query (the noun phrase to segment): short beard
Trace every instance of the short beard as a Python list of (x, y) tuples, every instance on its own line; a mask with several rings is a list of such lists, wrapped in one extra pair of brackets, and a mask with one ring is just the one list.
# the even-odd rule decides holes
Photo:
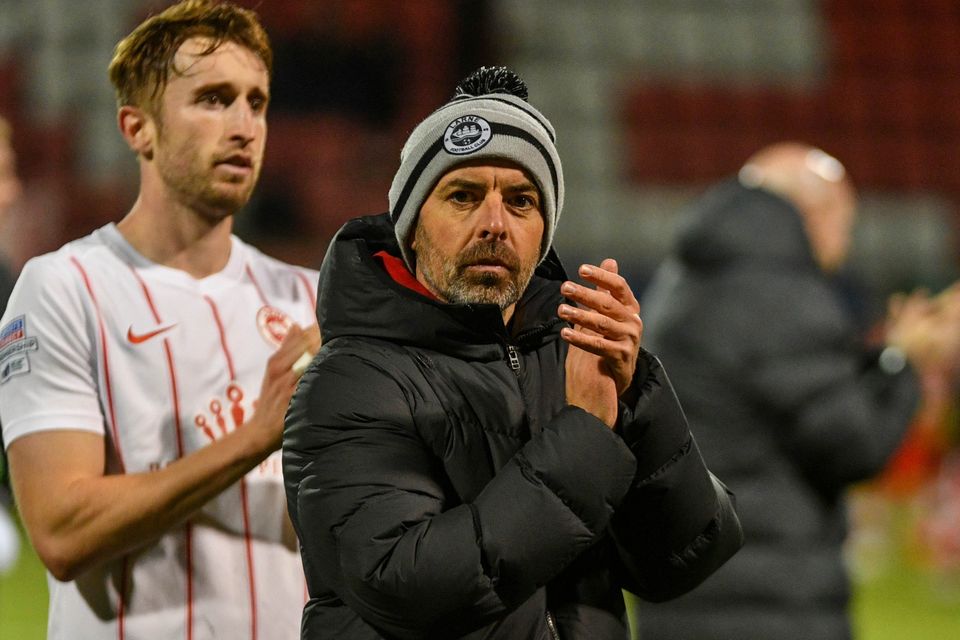
[[(172, 150), (168, 149), (163, 155), (153, 152), (153, 157), (163, 180), (177, 195), (178, 200), (195, 211), (205, 220), (211, 223), (216, 223), (235, 214), (249, 202), (259, 177), (259, 166), (248, 184), (242, 187), (237, 187), (235, 182), (215, 183), (213, 176), (215, 167), (204, 164), (203, 159), (182, 147)], [(158, 141), (166, 142), (163, 118), (156, 118), (158, 134)]]
[[(496, 304), (502, 311), (518, 301), (532, 278), (537, 263), (522, 265), (518, 255), (501, 242), (478, 242), (457, 255), (453, 261), (446, 261), (435, 249), (423, 227), (419, 224), (416, 229), (417, 259), (422, 275), (431, 289), (448, 302), (458, 304)], [(485, 261), (496, 261), (509, 269), (506, 276), (489, 273), (473, 274), (468, 271), (468, 267)]]

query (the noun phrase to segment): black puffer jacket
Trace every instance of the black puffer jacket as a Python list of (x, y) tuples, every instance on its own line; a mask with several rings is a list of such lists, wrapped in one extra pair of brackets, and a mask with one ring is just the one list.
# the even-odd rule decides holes
[(727, 491), (707, 472), (659, 361), (643, 352), (630, 407), (622, 404), (619, 436), (590, 414), (564, 403), (565, 344), (559, 337), (559, 285), (566, 277), (552, 253), (518, 304), (509, 329), (504, 328), (499, 309), (492, 305), (453, 305), (436, 302), (395, 282), (372, 255), (382, 250), (398, 255), (392, 227), (386, 215), (352, 220), (338, 233), (323, 264), (318, 307), (325, 346), (303, 377), (287, 415), (283, 455), (289, 510), (301, 544), (310, 597), (303, 616), (303, 638), (504, 638), (622, 639), (627, 636), (621, 586), (653, 601), (673, 597), (695, 586), (740, 548), (742, 534)]
[(659, 354), (677, 385), (678, 394), (709, 467), (734, 489), (746, 539), (745, 548), (704, 585), (671, 603), (639, 606), (642, 640), (690, 639), (705, 640), (833, 640), (850, 637), (846, 611), (849, 593), (841, 552), (846, 530), (843, 496), (846, 486), (878, 473), (903, 436), (918, 397), (916, 378), (909, 366), (897, 373), (885, 373), (859, 342), (853, 317), (813, 258), (799, 213), (785, 201), (765, 191), (745, 188), (731, 180), (711, 190), (684, 218), (678, 234), (676, 254), (661, 267), (644, 296), (645, 344)]

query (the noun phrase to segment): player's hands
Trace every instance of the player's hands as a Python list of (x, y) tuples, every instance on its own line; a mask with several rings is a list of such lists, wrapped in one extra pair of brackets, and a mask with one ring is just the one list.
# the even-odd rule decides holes
[(943, 372), (955, 375), (960, 367), (960, 282), (956, 282), (932, 299), (936, 316), (935, 326), (933, 330), (936, 351), (939, 355), (937, 365)]
[(281, 446), (284, 417), (297, 382), (302, 372), (294, 369), (294, 365), (304, 353), (316, 354), (320, 347), (320, 332), (316, 324), (304, 329), (294, 323), (274, 354), (268, 359), (255, 411), (245, 425), (258, 430), (258, 434), (264, 436), (261, 444), (269, 453)]
[(915, 367), (927, 371), (946, 371), (955, 368), (960, 357), (960, 285), (955, 284), (935, 297), (930, 297), (926, 291), (918, 290), (908, 295), (900, 294), (892, 296), (889, 302), (885, 338), (887, 344), (900, 348)]
[(607, 258), (598, 266), (582, 264), (578, 273), (583, 279), (596, 285), (595, 289), (568, 281), (562, 285), (561, 292), (578, 306), (561, 304), (558, 310), (559, 317), (573, 324), (574, 328), (563, 328), (561, 337), (571, 345), (566, 360), (566, 386), (567, 402), (580, 407), (595, 415), (612, 428), (616, 421), (619, 395), (627, 389), (634, 375), (642, 336), (642, 322), (639, 316), (639, 303), (624, 278), (619, 275), (617, 261)]

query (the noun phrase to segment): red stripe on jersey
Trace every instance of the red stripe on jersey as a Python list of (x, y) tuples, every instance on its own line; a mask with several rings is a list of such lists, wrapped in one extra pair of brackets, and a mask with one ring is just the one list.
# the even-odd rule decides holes
[(226, 338), (222, 322), (216, 305), (212, 299), (208, 296), (203, 296), (205, 301), (209, 304), (219, 333), (221, 346), (227, 362), (230, 381), (236, 381), (236, 376), (235, 369), (232, 356), (226, 342)]
[(168, 369), (171, 385), (175, 427), (178, 451), (178, 456), (183, 458), (184, 450), (180, 413), (179, 399), (173, 358), (169, 338), (163, 337), (163, 345), (167, 361)]
[[(165, 337), (163, 341), (172, 393), (174, 425), (178, 452), (178, 457), (183, 457), (184, 452), (178, 390), (172, 353), (169, 340)], [(153, 301), (152, 296), (147, 285), (133, 266), (129, 265), (131, 271), (140, 285), (155, 321), (158, 325), (163, 324), (162, 319)]]
[(254, 564), (252, 540), (249, 534), (250, 527), (249, 522), (249, 511), (245, 478), (240, 478), (240, 488), (242, 508), (242, 514), (245, 536), (245, 545), (248, 569), (249, 589), (251, 612), (251, 640), (256, 640), (257, 636), (257, 606)]
[[(97, 318), (97, 322), (101, 345), (101, 352), (108, 409), (115, 450), (120, 468), (121, 473), (125, 473), (125, 466), (123, 459), (117, 427), (112, 388), (109, 369), (108, 349), (102, 315), (98, 302), (87, 273), (76, 257), (72, 256), (70, 260), (81, 276), (94, 307)], [(121, 564), (121, 581), (118, 598), (117, 613), (118, 636), (119, 640), (124, 640), (124, 631), (127, 564), (127, 560), (125, 556)]]
[(258, 282), (254, 276), (250, 267), (248, 263), (245, 267), (245, 272), (250, 280), (253, 284), (260, 298), (263, 305), (268, 305), (269, 303), (263, 291)]
[(147, 286), (133, 266), (128, 264), (128, 266), (132, 274), (140, 285), (148, 305), (156, 323), (158, 324), (162, 324), (161, 318), (152, 299), (152, 297)]
[[(169, 339), (164, 336), (163, 344), (171, 387), (175, 433), (178, 453), (178, 457), (184, 457), (184, 450), (178, 388), (172, 351)], [(193, 636), (193, 586), (192, 563), (192, 529), (188, 522), (184, 530), (185, 540), (186, 590), (186, 637), (190, 640)], [(158, 325), (162, 324), (162, 319), (154, 303), (150, 291), (145, 282), (133, 266), (129, 265), (131, 271), (140, 285), (155, 321)]]
[(311, 313), (316, 314), (316, 293), (314, 287), (312, 287), (308, 278), (303, 273), (296, 269), (295, 274), (297, 275), (306, 291), (311, 304)]
[[(256, 591), (254, 565), (252, 549), (252, 541), (249, 524), (249, 511), (245, 480), (241, 478), (239, 483), (241, 502), (249, 581), (251, 610), (252, 639), (255, 640), (257, 627)], [(227, 344), (225, 331), (215, 302), (209, 296), (204, 296), (210, 307), (219, 332), (222, 349), (228, 366), (230, 381), (235, 383), (236, 375), (232, 356)]]
[(192, 640), (193, 636), (193, 600), (192, 551), (192, 525), (188, 521), (185, 525), (185, 559), (187, 570), (187, 605), (186, 632), (187, 640)]
[(88, 275), (76, 257), (70, 257), (71, 261), (80, 274), (93, 304), (97, 317), (97, 321), (101, 344), (101, 350), (109, 416), (115, 448), (121, 472), (125, 472), (125, 469), (116, 422), (116, 415), (114, 406), (112, 386), (110, 376), (107, 340), (101, 312)]

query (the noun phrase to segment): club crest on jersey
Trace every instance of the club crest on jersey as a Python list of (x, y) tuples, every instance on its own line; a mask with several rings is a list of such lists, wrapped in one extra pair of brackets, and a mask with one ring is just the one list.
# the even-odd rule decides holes
[(30, 366), (28, 352), (38, 350), (38, 339), (27, 335), (25, 316), (21, 315), (16, 317), (0, 330), (0, 383), (6, 382), (11, 377), (29, 372)]
[(290, 317), (283, 311), (268, 305), (261, 307), (257, 314), (257, 324), (261, 334), (268, 343), (276, 347), (283, 341), (293, 323)]
[(443, 138), (444, 147), (447, 152), (454, 155), (464, 155), (477, 151), (486, 145), (492, 137), (492, 133), (490, 123), (482, 117), (471, 115), (466, 115), (452, 121), (445, 130)]

